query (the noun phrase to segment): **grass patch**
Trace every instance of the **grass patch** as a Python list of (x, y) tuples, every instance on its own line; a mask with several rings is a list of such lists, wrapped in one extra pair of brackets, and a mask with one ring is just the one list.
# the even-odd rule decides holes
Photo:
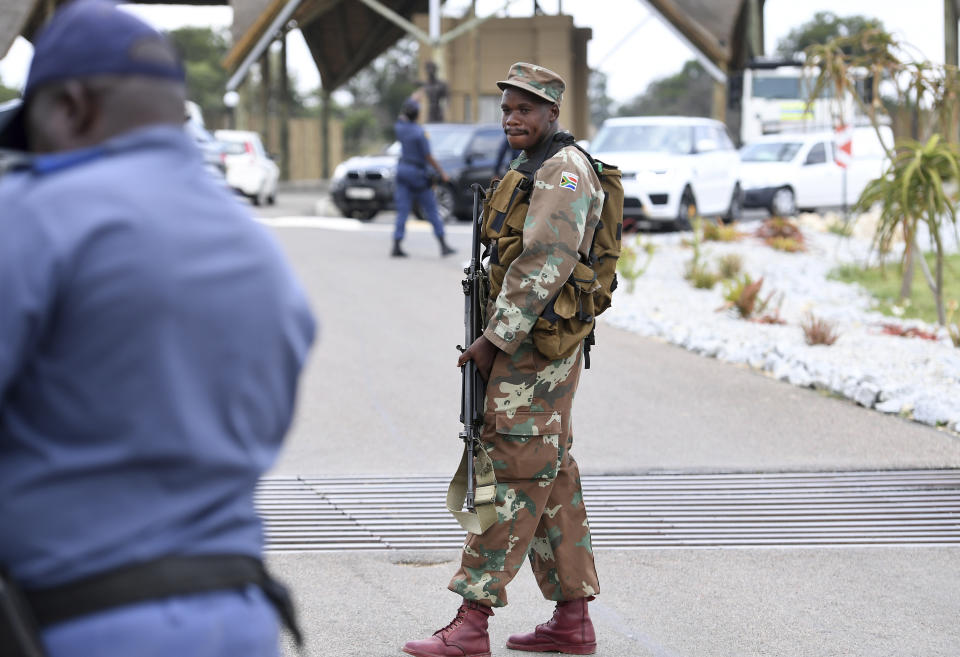
[[(828, 276), (832, 279), (850, 283), (860, 283), (876, 300), (875, 309), (886, 315), (907, 318), (914, 318), (933, 323), (937, 322), (936, 303), (919, 267), (915, 270), (910, 301), (901, 306), (897, 306), (896, 301), (899, 294), (901, 283), (900, 265), (896, 264), (889, 264), (884, 267), (873, 267), (865, 269), (850, 265), (846, 265), (833, 270)], [(960, 299), (960, 254), (951, 254), (944, 259), (944, 300)], [(934, 271), (934, 254), (925, 254), (930, 270)]]

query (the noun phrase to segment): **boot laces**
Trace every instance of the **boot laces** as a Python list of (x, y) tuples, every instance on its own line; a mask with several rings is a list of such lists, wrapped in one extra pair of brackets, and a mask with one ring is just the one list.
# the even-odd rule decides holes
[(560, 610), (560, 606), (561, 605), (557, 604), (553, 613), (550, 620), (543, 623), (537, 624), (536, 629), (546, 628), (552, 624), (556, 620)]
[(467, 613), (467, 608), (464, 606), (460, 606), (454, 619), (446, 626), (435, 632), (434, 635), (438, 636), (442, 639), (445, 639), (449, 634), (463, 623)]

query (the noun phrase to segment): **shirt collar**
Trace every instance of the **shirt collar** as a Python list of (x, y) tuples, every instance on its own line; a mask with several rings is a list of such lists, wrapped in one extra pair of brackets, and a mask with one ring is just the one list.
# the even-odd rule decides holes
[(30, 159), (30, 167), (35, 174), (43, 175), (70, 168), (113, 154), (147, 147), (168, 146), (181, 146), (189, 144), (189, 138), (181, 127), (170, 124), (148, 126), (118, 135), (94, 146), (55, 153), (33, 155)]
[(527, 175), (533, 175), (547, 158), (551, 150), (558, 151), (564, 144), (559, 147), (555, 146), (555, 142), (573, 142), (573, 136), (568, 132), (556, 128), (551, 132), (532, 149), (529, 151), (524, 150), (516, 160), (510, 165), (515, 169)]

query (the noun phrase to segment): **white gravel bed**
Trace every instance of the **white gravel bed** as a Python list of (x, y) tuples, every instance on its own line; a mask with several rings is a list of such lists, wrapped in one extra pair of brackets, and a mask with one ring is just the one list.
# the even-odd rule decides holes
[[(730, 311), (717, 311), (724, 304), (722, 283), (709, 290), (694, 289), (683, 277), (685, 265), (692, 258), (692, 249), (682, 243), (691, 239), (691, 233), (643, 235), (641, 240), (653, 242), (657, 248), (650, 265), (631, 293), (622, 279), (612, 307), (600, 319), (614, 326), (667, 341), (703, 355), (749, 366), (795, 385), (826, 390), (852, 400), (865, 407), (960, 432), (960, 353), (943, 328), (913, 320), (900, 320), (870, 310), (873, 300), (861, 286), (827, 280), (828, 271), (843, 263), (863, 263), (869, 252), (869, 242), (859, 237), (848, 238), (804, 228), (807, 252), (792, 254), (775, 251), (753, 236), (732, 243), (704, 242), (701, 259), (714, 267), (719, 256), (735, 252), (743, 258), (743, 271), (755, 280), (764, 277), (761, 297), (773, 291), (782, 296), (780, 315), (786, 325), (761, 324), (740, 319)], [(807, 312), (835, 323), (841, 337), (832, 345), (807, 345), (800, 323)], [(880, 324), (885, 323), (919, 328), (938, 335), (938, 341), (882, 334)], [(742, 226), (742, 231), (751, 233), (760, 223)]]

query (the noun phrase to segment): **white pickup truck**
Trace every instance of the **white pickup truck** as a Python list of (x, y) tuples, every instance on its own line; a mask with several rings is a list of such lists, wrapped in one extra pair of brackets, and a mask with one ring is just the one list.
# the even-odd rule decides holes
[[(852, 130), (852, 154), (845, 170), (837, 163), (835, 134), (829, 131), (771, 134), (760, 137), (740, 149), (741, 176), (744, 193), (744, 207), (766, 208), (772, 215), (789, 216), (801, 210), (844, 206), (844, 186), (847, 206), (855, 203), (868, 182), (881, 176), (887, 164), (887, 159), (876, 132), (872, 127), (857, 127)], [(889, 127), (881, 126), (880, 132), (886, 145), (892, 147), (894, 138)]]

